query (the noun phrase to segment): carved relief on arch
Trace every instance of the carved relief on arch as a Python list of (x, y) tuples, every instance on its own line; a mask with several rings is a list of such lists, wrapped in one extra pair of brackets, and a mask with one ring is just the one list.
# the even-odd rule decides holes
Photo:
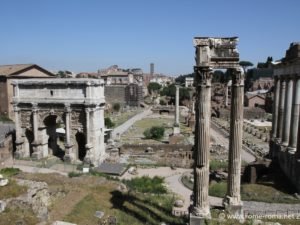
[(75, 110), (71, 112), (70, 121), (71, 129), (74, 130), (81, 130), (83, 131), (85, 127), (86, 121), (85, 116), (85, 112), (83, 110), (77, 111), (76, 112)]
[(32, 129), (32, 114), (31, 110), (21, 110), (20, 113), (20, 120), (21, 124), (20, 122), (22, 128), (27, 128)]

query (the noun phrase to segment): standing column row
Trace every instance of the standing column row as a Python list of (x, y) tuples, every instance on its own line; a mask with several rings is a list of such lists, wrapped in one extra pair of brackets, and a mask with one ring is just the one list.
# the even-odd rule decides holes
[(275, 79), (274, 102), (273, 114), (272, 129), (272, 133), (273, 141), (276, 140), (277, 144), (282, 146), (284, 150), (287, 149), (291, 154), (295, 153), (298, 145), (300, 146), (299, 132), (300, 100), (300, 80), (299, 76), (293, 75), (287, 75), (283, 76), (276, 76)]

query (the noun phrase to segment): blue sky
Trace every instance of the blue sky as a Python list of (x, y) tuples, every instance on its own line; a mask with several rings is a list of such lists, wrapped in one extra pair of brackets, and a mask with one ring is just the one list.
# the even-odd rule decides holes
[(125, 68), (139, 67), (149, 73), (149, 63), (155, 63), (155, 72), (176, 75), (192, 72), (194, 61), (194, 49), (192, 42), (193, 36), (239, 36), (240, 40), (238, 45), (241, 60), (249, 60), (255, 64), (259, 61), (265, 61), (268, 56), (273, 56), (273, 59), (279, 59), (283, 57), (291, 42), (300, 41), (300, 0), (215, 0), (211, 1), (197, 0), (57, 0), (0, 0), (0, 64), (36, 63), (50, 70), (93, 71), (115, 64)]

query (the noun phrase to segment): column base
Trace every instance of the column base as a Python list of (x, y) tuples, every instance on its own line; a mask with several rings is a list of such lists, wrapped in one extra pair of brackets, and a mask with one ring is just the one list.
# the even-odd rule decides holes
[(236, 218), (244, 219), (243, 204), (242, 202), (233, 197), (227, 196), (226, 196), (223, 201), (223, 205), (224, 205), (226, 211), (231, 215), (236, 216)]
[(207, 218), (194, 215), (195, 214), (190, 213), (189, 216), (189, 225), (205, 225), (207, 224), (207, 220), (210, 219), (211, 219), (211, 217)]
[(41, 152), (39, 151), (35, 151), (37, 152), (33, 152), (31, 156), (32, 159), (37, 160), (44, 158), (43, 157)]
[(297, 150), (297, 149), (292, 147), (288, 147), (287, 150), (289, 154), (295, 154)]
[(179, 135), (180, 133), (180, 127), (178, 126), (174, 126), (173, 129), (173, 135)]
[(283, 142), (280, 144), (284, 147), (288, 147), (288, 142)]
[(209, 206), (201, 208), (196, 207), (192, 206), (191, 209), (190, 216), (193, 216), (191, 217), (196, 218), (211, 219), (211, 215)]
[(65, 147), (65, 153), (64, 160), (65, 162), (69, 162), (70, 163), (75, 162), (76, 159), (74, 153), (72, 151), (72, 146), (74, 146), (70, 144), (66, 144)]

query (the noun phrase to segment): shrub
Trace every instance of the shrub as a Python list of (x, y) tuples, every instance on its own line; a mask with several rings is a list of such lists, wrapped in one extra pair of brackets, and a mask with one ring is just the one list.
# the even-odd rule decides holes
[(82, 175), (82, 173), (74, 172), (69, 172), (68, 175), (70, 178), (74, 177), (78, 177)]
[(109, 118), (111, 117), (106, 117), (105, 120), (105, 125), (107, 128), (111, 128), (114, 127), (115, 123), (113, 123), (111, 119)]
[(114, 103), (113, 105), (113, 109), (115, 112), (119, 112), (121, 107), (120, 103)]
[(149, 129), (146, 129), (143, 134), (144, 134), (144, 135), (146, 139), (150, 139), (161, 140), (164, 135), (165, 129), (164, 127), (160, 126), (154, 126)]
[(167, 190), (165, 186), (164, 185), (164, 178), (162, 177), (156, 176), (152, 178), (151, 178), (147, 176), (144, 176), (140, 177), (134, 178), (130, 180), (125, 180), (123, 181), (131, 190), (143, 193), (163, 194), (167, 193)]
[(0, 170), (0, 174), (1, 174), (6, 177), (9, 177), (19, 174), (21, 170), (18, 168), (14, 168), (10, 167), (12, 168), (4, 168)]

